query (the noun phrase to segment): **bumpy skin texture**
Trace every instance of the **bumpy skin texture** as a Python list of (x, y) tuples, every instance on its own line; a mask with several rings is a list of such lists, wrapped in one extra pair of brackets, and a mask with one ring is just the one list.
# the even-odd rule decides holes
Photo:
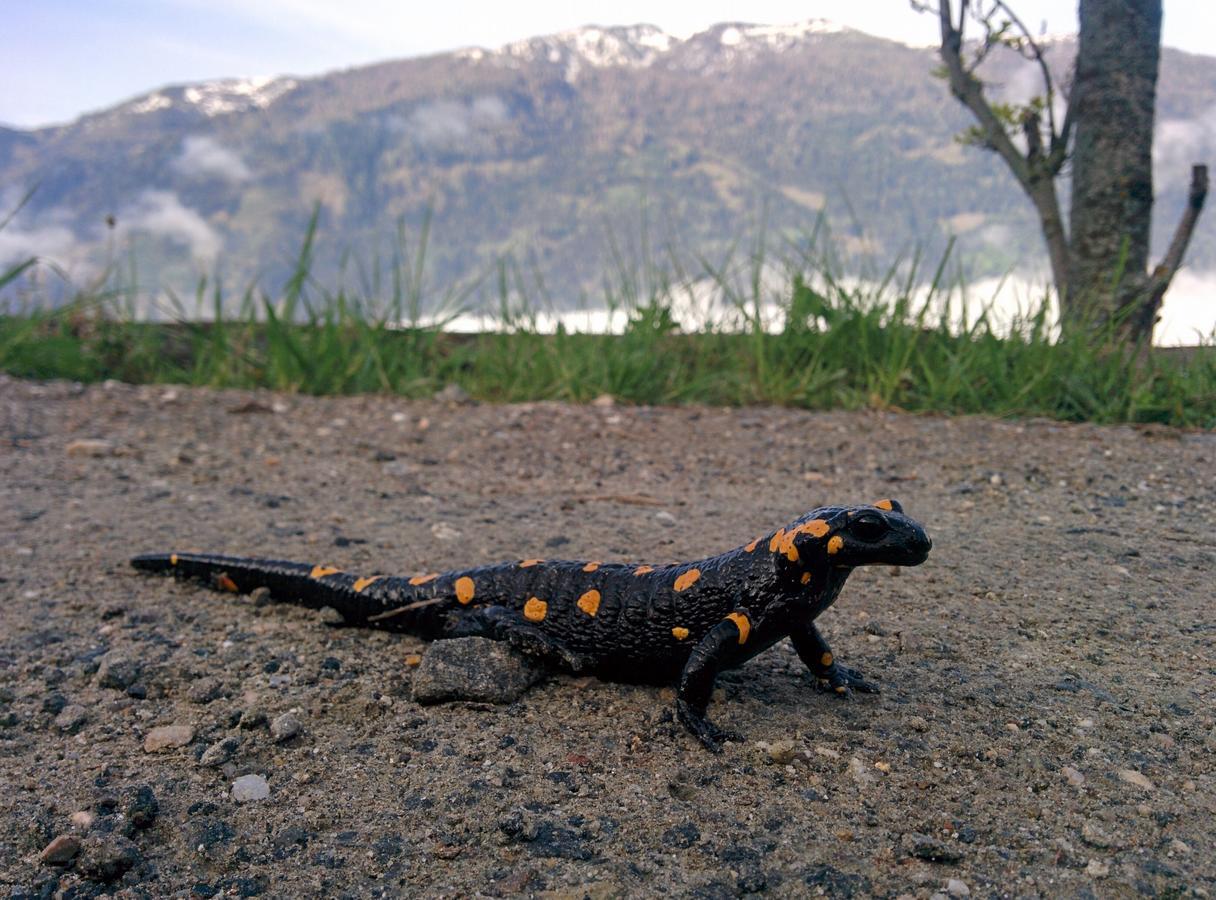
[(401, 631), (431, 639), (475, 635), (507, 641), (516, 649), (563, 669), (618, 680), (663, 683), (678, 681), (677, 713), (681, 721), (705, 746), (716, 751), (723, 740), (739, 737), (714, 726), (704, 715), (717, 672), (741, 664), (787, 635), (812, 673), (838, 693), (878, 690), (856, 672), (839, 665), (813, 622), (833, 603), (854, 566), (875, 564), (917, 565), (925, 560), (932, 544), (924, 530), (891, 499), (870, 506), (817, 508), (773, 533), (717, 556), (675, 565), (644, 565), (534, 559), (411, 577), (359, 576), (328, 567), (273, 560), (186, 553), (141, 555), (130, 560), (134, 568), (199, 579), (221, 589), (245, 593), (264, 586), (277, 599), (316, 608), (337, 609), (347, 624)]

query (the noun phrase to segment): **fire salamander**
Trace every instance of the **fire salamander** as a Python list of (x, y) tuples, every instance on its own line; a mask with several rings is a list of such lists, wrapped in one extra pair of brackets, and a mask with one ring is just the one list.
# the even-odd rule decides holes
[(879, 690), (857, 672), (838, 663), (813, 621), (834, 602), (854, 566), (878, 564), (913, 567), (926, 559), (932, 544), (923, 527), (905, 515), (895, 500), (881, 500), (871, 506), (817, 508), (780, 529), (720, 555), (687, 564), (653, 565), (531, 559), (448, 572), (399, 577), (354, 575), (330, 566), (190, 553), (140, 555), (130, 561), (136, 569), (196, 578), (233, 593), (266, 587), (275, 598), (314, 608), (332, 607), (348, 624), (402, 631), (429, 639), (479, 635), (504, 641), (525, 654), (574, 673), (590, 673), (616, 680), (678, 684), (677, 713), (681, 722), (709, 749), (719, 751), (721, 742), (740, 738), (707, 720), (706, 711), (717, 672), (741, 664), (787, 636), (810, 672), (837, 693)]

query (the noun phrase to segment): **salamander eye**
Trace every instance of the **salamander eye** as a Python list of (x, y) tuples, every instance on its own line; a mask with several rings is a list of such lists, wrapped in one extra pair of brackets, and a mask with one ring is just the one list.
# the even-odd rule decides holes
[(888, 528), (885, 522), (879, 518), (862, 515), (849, 524), (849, 530), (858, 540), (869, 543), (879, 541), (887, 532)]

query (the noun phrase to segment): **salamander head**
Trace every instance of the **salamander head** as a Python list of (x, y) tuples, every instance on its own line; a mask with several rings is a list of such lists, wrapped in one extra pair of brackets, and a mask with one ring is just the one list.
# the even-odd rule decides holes
[(782, 546), (788, 559), (813, 567), (824, 562), (833, 567), (852, 567), (877, 564), (908, 566), (918, 565), (926, 560), (932, 545), (930, 538), (920, 524), (905, 515), (899, 503), (893, 500), (881, 500), (870, 506), (821, 508), (807, 514), (788, 528)]

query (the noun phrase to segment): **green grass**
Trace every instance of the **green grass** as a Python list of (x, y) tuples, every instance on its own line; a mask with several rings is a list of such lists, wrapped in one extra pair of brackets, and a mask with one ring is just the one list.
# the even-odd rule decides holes
[[(930, 280), (940, 298), (937, 311), (911, 300), (914, 272), (898, 283), (893, 271), (865, 289), (851, 288), (834, 279), (824, 258), (796, 257), (780, 290), (768, 289), (764, 247), (757, 247), (741, 269), (699, 261), (699, 275), (716, 283), (734, 322), (683, 334), (675, 324), (675, 309), (690, 278), (678, 265), (637, 273), (620, 264), (595, 304), (627, 315), (628, 325), (617, 335), (541, 331), (537, 323), (546, 306), (529, 295), (523, 275), (504, 264), (495, 284), (501, 328), (489, 334), (450, 334), (441, 328), (469, 299), (463, 294), (448, 294), (439, 305), (448, 313), (421, 325), (426, 234), (356, 291), (326, 289), (312, 280), (315, 228), (310, 228), (291, 278), (275, 298), (251, 288), (233, 302), (215, 285), (201, 282), (190, 308), (209, 311), (212, 321), (194, 321), (184, 301), (172, 300), (169, 324), (150, 324), (135, 314), (135, 288), (122, 286), (115, 273), (55, 311), (39, 309), (37, 265), (29, 261), (0, 274), (0, 291), (21, 288), (29, 312), (0, 319), (0, 370), (23, 377), (268, 388), (319, 394), (383, 392), (423, 398), (454, 382), (477, 398), (491, 401), (560, 400), (583, 402), (605, 393), (634, 404), (775, 404), (820, 409), (896, 408), (918, 412), (971, 413), (1109, 422), (1157, 422), (1180, 426), (1216, 427), (1216, 347), (1185, 354), (1098, 349), (1082, 340), (1057, 339), (1045, 307), (1000, 330), (983, 310), (965, 330), (957, 328), (958, 302), (943, 303), (945, 260)], [(766, 303), (775, 300), (786, 323), (778, 332), (765, 326)]]

